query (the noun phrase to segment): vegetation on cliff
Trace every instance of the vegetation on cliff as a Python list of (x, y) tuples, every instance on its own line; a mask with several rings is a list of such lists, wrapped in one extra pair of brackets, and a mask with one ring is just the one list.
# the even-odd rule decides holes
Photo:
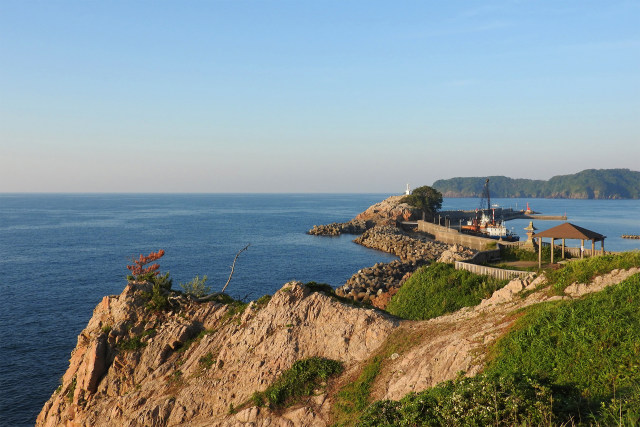
[(387, 307), (388, 312), (399, 317), (414, 320), (424, 320), (434, 318), (457, 310), (463, 307), (478, 305), (482, 299), (488, 297), (495, 291), (505, 285), (508, 281), (502, 281), (486, 276), (480, 276), (464, 270), (456, 270), (452, 264), (444, 263), (433, 263), (416, 271), (398, 291), (394, 296)]
[(498, 342), (486, 373), (498, 375), (520, 374), (543, 378), (571, 392), (554, 394), (554, 407), (573, 414), (574, 421), (590, 422), (594, 421), (607, 425), (621, 421), (640, 422), (640, 275), (636, 274), (618, 285), (579, 300), (554, 302), (531, 307), (510, 333)]
[(252, 403), (257, 406), (262, 406), (267, 405), (273, 408), (281, 408), (294, 402), (300, 397), (313, 395), (316, 390), (323, 387), (329, 377), (341, 373), (343, 369), (342, 363), (334, 360), (318, 357), (312, 357), (295, 362), (291, 368), (284, 372), (263, 392), (255, 392), (252, 396)]
[[(502, 176), (490, 176), (491, 190), (491, 197), (548, 198), (601, 199), (640, 199), (640, 172), (632, 171), (628, 169), (588, 169), (575, 174), (555, 176), (548, 180), (515, 179)], [(444, 197), (481, 197), (486, 177), (459, 177), (448, 179), (434, 181), (433, 187), (443, 193)]]
[[(617, 425), (634, 426), (640, 423), (640, 304), (640, 274), (635, 274), (618, 284), (580, 299), (556, 301), (532, 305), (514, 314), (521, 316), (510, 330), (491, 347), (484, 372), (471, 378), (459, 377), (417, 393), (411, 393), (399, 400), (376, 401), (361, 414), (357, 426), (427, 425), (431, 426), (454, 425)], [(551, 289), (565, 288), (561, 283), (576, 281), (587, 283), (602, 273), (640, 266), (640, 253), (633, 252), (612, 256), (599, 257), (573, 262), (563, 269), (549, 273), (547, 284)]]

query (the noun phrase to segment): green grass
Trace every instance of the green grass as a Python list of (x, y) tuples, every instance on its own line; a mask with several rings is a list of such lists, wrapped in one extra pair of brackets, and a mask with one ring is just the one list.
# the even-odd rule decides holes
[(144, 348), (147, 344), (141, 341), (142, 336), (134, 336), (124, 340), (120, 342), (117, 346), (120, 350), (125, 351), (135, 351)]
[[(531, 251), (514, 246), (505, 245), (500, 247), (500, 256), (502, 261), (539, 261), (539, 256), (537, 251)], [(542, 251), (542, 261), (546, 263), (550, 262), (550, 258), (551, 250), (550, 246), (543, 246)], [(554, 250), (554, 260), (561, 260), (562, 251), (561, 248), (555, 247)], [(570, 257), (566, 252), (564, 257)]]
[(207, 352), (204, 356), (200, 357), (199, 362), (200, 367), (204, 369), (208, 369), (212, 367), (216, 362), (215, 357), (212, 352)]
[(633, 267), (640, 267), (640, 251), (632, 251), (619, 254), (613, 254), (593, 257), (580, 260), (575, 260), (567, 264), (561, 269), (547, 272), (546, 275), (549, 283), (552, 283), (554, 291), (559, 294), (563, 293), (565, 288), (574, 282), (583, 283), (589, 283), (595, 276), (608, 273), (615, 269), (627, 269)]
[(392, 314), (406, 319), (419, 320), (425, 320), (458, 310), (463, 307), (478, 305), (482, 299), (488, 297), (496, 290), (504, 286), (508, 281), (502, 281), (486, 276), (481, 276), (462, 270), (455, 270), (454, 266), (444, 263), (435, 263), (421, 268), (413, 274), (394, 296), (387, 307), (387, 311)]
[(425, 331), (409, 331), (400, 327), (394, 331), (374, 355), (367, 360), (356, 379), (345, 384), (336, 395), (333, 407), (333, 415), (336, 425), (343, 426), (354, 425), (371, 402), (371, 393), (375, 382), (379, 375), (386, 371), (386, 365), (394, 353), (401, 355), (424, 340)]
[(317, 388), (322, 387), (321, 383), (325, 382), (331, 376), (341, 373), (343, 369), (341, 362), (333, 360), (317, 357), (313, 357), (295, 362), (291, 368), (286, 371), (271, 384), (264, 392), (255, 392), (252, 397), (253, 404), (257, 406), (267, 405), (272, 408), (279, 408), (284, 407), (294, 402), (300, 397), (312, 395)]
[(634, 275), (620, 284), (579, 300), (555, 302), (532, 307), (517, 323), (513, 330), (499, 341), (493, 349), (486, 371), (490, 375), (523, 375), (545, 379), (554, 385), (575, 389), (575, 394), (554, 396), (554, 407), (561, 408), (584, 422), (596, 421), (607, 425), (620, 416), (640, 424), (640, 275)]
[(377, 355), (370, 360), (364, 367), (357, 379), (343, 387), (336, 396), (336, 400), (334, 406), (334, 415), (336, 416), (338, 425), (351, 425), (369, 405), (369, 398), (374, 381), (380, 372), (383, 360), (382, 355)]

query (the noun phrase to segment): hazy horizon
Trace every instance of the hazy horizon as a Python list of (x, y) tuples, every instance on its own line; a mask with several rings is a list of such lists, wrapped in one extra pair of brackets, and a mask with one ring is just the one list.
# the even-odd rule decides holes
[(290, 1), (132, 2), (26, 1), (0, 3), (0, 193), (239, 193), (346, 193), (402, 193), (407, 182), (414, 187), (453, 177), (504, 175), (512, 178), (545, 179), (589, 169), (637, 168), (640, 149), (640, 3), (636, 1), (542, 3), (533, 1), (447, 2), (330, 1), (313, 3)]

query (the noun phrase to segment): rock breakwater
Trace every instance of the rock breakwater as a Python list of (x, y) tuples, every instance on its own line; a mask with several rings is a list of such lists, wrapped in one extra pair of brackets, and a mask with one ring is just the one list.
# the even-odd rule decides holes
[(367, 228), (367, 222), (363, 220), (353, 220), (345, 223), (333, 223), (325, 225), (314, 225), (312, 229), (307, 232), (306, 234), (322, 236), (338, 236), (342, 234), (361, 234), (365, 232)]
[(388, 263), (378, 263), (371, 267), (365, 268), (359, 271), (355, 274), (342, 286), (335, 290), (336, 294), (343, 297), (350, 298), (356, 301), (367, 303), (371, 303), (373, 298), (389, 292), (393, 289), (399, 288), (410, 276), (420, 266), (428, 264), (429, 260), (415, 260), (405, 261), (398, 260)]
[(448, 249), (448, 245), (431, 240), (424, 236), (416, 234), (412, 235), (408, 235), (397, 227), (389, 226), (377, 226), (367, 231), (353, 241), (366, 247), (382, 251), (396, 255), (402, 260), (406, 261), (415, 260), (433, 260), (438, 259), (443, 252)]

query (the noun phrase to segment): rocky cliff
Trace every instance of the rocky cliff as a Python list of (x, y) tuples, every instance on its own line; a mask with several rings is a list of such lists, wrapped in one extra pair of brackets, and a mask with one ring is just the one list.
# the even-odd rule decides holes
[(351, 220), (344, 223), (336, 223), (325, 225), (316, 225), (307, 233), (313, 235), (337, 236), (343, 233), (352, 234), (360, 234), (373, 227), (378, 226), (395, 226), (398, 222), (418, 219), (418, 211), (411, 206), (405, 203), (401, 203), (403, 196), (392, 196), (384, 200), (371, 206)]
[[(565, 296), (550, 296), (540, 287), (545, 277), (514, 280), (478, 306), (424, 322), (401, 321), (375, 309), (353, 306), (300, 283), (288, 283), (269, 300), (262, 299), (245, 307), (233, 302), (196, 302), (176, 295), (172, 311), (155, 312), (147, 309), (149, 285), (145, 283), (129, 283), (120, 295), (105, 297), (96, 308), (90, 321), (79, 337), (60, 387), (45, 405), (37, 420), (38, 426), (104, 426), (108, 425), (141, 426), (179, 425), (204, 426), (330, 425), (336, 391), (354, 378), (373, 357), (381, 357), (383, 361), (370, 393), (370, 400), (386, 398), (397, 399), (412, 391), (418, 391), (454, 377), (461, 370), (472, 376), (482, 369), (485, 349), (510, 327), (515, 318), (514, 310), (546, 300), (576, 297), (618, 282), (639, 270), (615, 271), (591, 284), (572, 285)], [(342, 375), (316, 391), (313, 396), (293, 406), (278, 411), (253, 405), (250, 398), (254, 392), (265, 390), (279, 374), (299, 360), (313, 355), (341, 361), (346, 369)], [(526, 298), (519, 297), (526, 290)]]

